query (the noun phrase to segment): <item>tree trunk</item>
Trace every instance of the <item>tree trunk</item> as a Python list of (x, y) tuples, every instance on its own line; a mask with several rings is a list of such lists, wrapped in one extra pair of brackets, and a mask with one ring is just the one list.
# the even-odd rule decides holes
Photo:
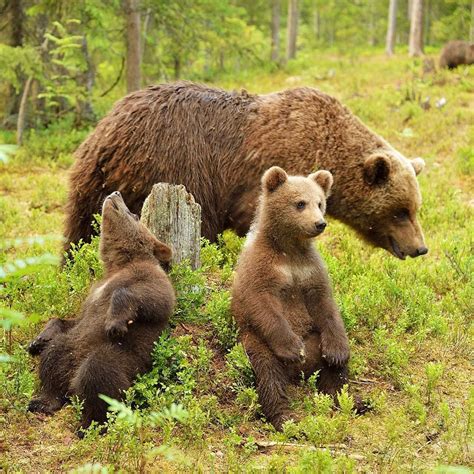
[(279, 61), (279, 57), (280, 35), (280, 16), (281, 0), (272, 0), (272, 10), (271, 33), (271, 61), (278, 63)]
[(470, 43), (474, 43), (474, 0), (472, 0), (471, 3), (471, 15), (470, 32)]
[(423, 44), (428, 45), (432, 44), (431, 43), (430, 37), (431, 23), (431, 4), (430, 0), (426, 0), (424, 7), (425, 7), (424, 18), (423, 39)]
[(320, 41), (321, 32), (320, 13), (319, 9), (316, 5), (314, 11), (313, 23), (313, 27), (315, 38)]
[(369, 40), (368, 42), (370, 46), (375, 46), (376, 42), (375, 33), (376, 35), (375, 28), (375, 22), (376, 24), (375, 17), (375, 9), (374, 0), (371, 0), (369, 4)]
[(22, 144), (24, 128), (25, 127), (27, 104), (27, 99), (30, 91), (31, 85), (33, 78), (30, 76), (27, 80), (24, 87), (22, 95), (18, 114), (17, 127), (17, 144), (20, 145)]
[(410, 27), (409, 50), (409, 57), (415, 57), (423, 55), (423, 0), (412, 0), (412, 7)]
[(24, 29), (24, 13), (22, 4), (22, 0), (11, 0), (10, 9), (11, 7), (11, 45), (15, 47), (23, 45)]
[(86, 70), (82, 72), (79, 78), (79, 82), (84, 88), (86, 92), (85, 100), (78, 101), (78, 110), (76, 118), (76, 123), (77, 125), (81, 124), (84, 119), (87, 122), (95, 121), (95, 114), (92, 105), (92, 94), (95, 81), (95, 70), (89, 50), (86, 35), (82, 35), (81, 49), (86, 65)]
[(126, 68), (127, 92), (129, 93), (141, 88), (141, 61), (140, 44), (141, 40), (140, 25), (139, 0), (125, 0), (125, 10), (127, 31), (126, 34), (126, 47), (127, 51)]
[(298, 0), (289, 0), (288, 5), (287, 33), (287, 60), (293, 59), (296, 55), (297, 32), (298, 22)]
[(200, 265), (201, 212), (201, 206), (195, 202), (194, 198), (183, 185), (174, 185), (166, 183), (159, 183), (154, 185), (150, 194), (146, 199), (142, 208), (141, 221), (157, 238), (172, 247), (173, 253), (171, 264), (179, 263), (184, 260), (188, 260), (192, 268), (196, 270)]
[[(24, 0), (11, 0), (9, 6), (11, 15), (10, 19), (11, 33), (10, 45), (14, 47), (19, 47), (23, 46), (24, 34), (24, 14), (22, 2)], [(10, 85), (9, 90), (9, 96), (11, 99), (8, 107), (8, 111), (7, 115), (14, 115), (18, 114), (20, 105), (21, 93), (17, 93), (14, 87)], [(23, 82), (26, 78), (17, 67), (15, 71), (20, 82)]]
[(388, 24), (386, 42), (386, 54), (391, 57), (394, 53), (396, 30), (397, 6), (397, 0), (390, 0), (388, 20)]
[(143, 23), (142, 34), (141, 55), (141, 61), (143, 64), (145, 54), (146, 40), (147, 35), (149, 26), (150, 26), (150, 20), (152, 11), (151, 8), (148, 8), (145, 14), (144, 20)]

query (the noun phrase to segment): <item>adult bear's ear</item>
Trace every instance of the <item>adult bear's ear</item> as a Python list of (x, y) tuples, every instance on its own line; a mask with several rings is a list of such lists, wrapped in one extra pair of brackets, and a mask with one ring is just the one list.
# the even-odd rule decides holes
[(271, 192), (275, 191), (277, 188), (287, 181), (288, 177), (285, 171), (281, 168), (277, 166), (273, 166), (267, 170), (264, 174), (262, 178), (262, 186), (267, 190)]
[(420, 174), (422, 170), (423, 170), (425, 166), (425, 161), (420, 157), (418, 157), (411, 160), (411, 165), (412, 165), (416, 175)]
[(322, 188), (327, 198), (330, 194), (333, 183), (333, 178), (332, 174), (328, 171), (324, 170), (320, 170), (316, 172), (309, 175), (308, 178), (313, 180)]
[(370, 185), (377, 185), (384, 184), (388, 179), (390, 172), (390, 161), (386, 156), (378, 154), (370, 155), (365, 161), (364, 166), (364, 178), (366, 182)]
[(172, 256), (172, 252), (171, 248), (167, 245), (159, 241), (156, 241), (154, 245), (153, 252), (154, 256), (158, 259), (161, 264), (168, 264), (171, 260)]

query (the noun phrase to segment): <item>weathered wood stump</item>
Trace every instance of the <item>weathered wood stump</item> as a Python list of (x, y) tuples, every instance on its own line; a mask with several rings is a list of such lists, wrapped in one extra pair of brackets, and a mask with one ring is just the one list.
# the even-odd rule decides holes
[(196, 203), (192, 194), (188, 193), (183, 185), (176, 185), (165, 183), (159, 183), (154, 185), (151, 192), (144, 202), (140, 219), (157, 238), (172, 247), (173, 253), (172, 264), (179, 263), (188, 258), (192, 268), (196, 270), (200, 265), (201, 210), (200, 205)]

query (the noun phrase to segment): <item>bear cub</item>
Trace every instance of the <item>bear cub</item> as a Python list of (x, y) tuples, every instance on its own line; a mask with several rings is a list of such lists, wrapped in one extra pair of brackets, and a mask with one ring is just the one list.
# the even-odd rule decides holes
[(314, 245), (314, 238), (323, 232), (326, 226), (324, 218), (326, 203), (333, 182), (332, 173), (322, 170), (306, 176), (288, 176), (282, 168), (275, 166), (265, 172), (262, 179), (262, 190), (256, 216), (237, 266), (232, 292), (232, 312), (239, 328), (241, 339), (254, 370), (259, 401), (265, 416), (278, 430), (289, 417), (287, 386), (298, 381), (302, 371), (307, 378), (319, 369), (318, 388), (321, 392), (335, 396), (348, 380), (349, 343), (341, 316), (333, 298), (328, 274), (323, 262)]
[(83, 403), (81, 428), (85, 429), (94, 421), (101, 423), (106, 422), (107, 404), (97, 395), (102, 394), (120, 400), (123, 391), (130, 387), (136, 376), (151, 369), (151, 353), (154, 343), (167, 325), (175, 304), (175, 294), (169, 278), (161, 266), (170, 263), (171, 249), (154, 237), (151, 233), (126, 206), (119, 192), (113, 192), (103, 202), (100, 247), (100, 255), (105, 267), (105, 277), (93, 286), (83, 305), (80, 317), (74, 320), (51, 319), (44, 330), (29, 346), (29, 353), (40, 356), (39, 372), (40, 390), (36, 398), (32, 399), (28, 407), (30, 411), (51, 414), (60, 409), (75, 394)]

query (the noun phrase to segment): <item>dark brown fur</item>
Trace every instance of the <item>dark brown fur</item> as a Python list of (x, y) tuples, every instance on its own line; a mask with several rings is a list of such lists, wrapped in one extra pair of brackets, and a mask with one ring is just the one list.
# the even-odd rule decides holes
[(439, 61), (440, 68), (447, 68), (452, 69), (456, 68), (460, 65), (469, 65), (474, 64), (474, 44), (470, 44), (469, 42), (460, 40), (451, 40), (443, 48), (440, 57), (440, 63)]
[[(153, 184), (159, 181), (184, 184), (202, 206), (202, 231), (204, 236), (212, 240), (227, 227), (233, 228), (241, 235), (246, 233), (254, 215), (261, 174), (272, 165), (281, 165), (292, 174), (307, 174), (319, 168), (330, 170), (334, 177), (334, 191), (328, 203), (328, 213), (350, 225), (372, 244), (385, 248), (400, 258), (426, 253), (422, 233), (416, 215), (421, 202), (414, 165), (381, 138), (366, 127), (335, 99), (312, 88), (299, 88), (261, 96), (220, 90), (186, 82), (155, 86), (130, 94), (117, 103), (77, 151), (75, 164), (72, 170), (65, 233), (67, 243), (90, 239), (92, 214), (97, 212), (104, 197), (114, 189), (120, 190), (133, 212), (138, 213)], [(367, 161), (373, 156), (383, 160), (376, 169)], [(393, 217), (406, 213), (403, 228), (399, 226), (401, 220)], [(416, 172), (421, 170), (422, 162), (418, 161)]]
[[(239, 327), (241, 339), (254, 369), (260, 404), (267, 419), (279, 429), (288, 416), (287, 385), (298, 380), (302, 371), (307, 377), (320, 369), (318, 384), (322, 392), (335, 395), (347, 381), (347, 364), (349, 357), (349, 345), (342, 319), (334, 301), (327, 271), (313, 244), (313, 238), (324, 230), (325, 224), (323, 217), (326, 205), (326, 199), (332, 184), (332, 176), (326, 171), (320, 171), (308, 177), (288, 177), (280, 167), (274, 167), (266, 172), (262, 180), (262, 195), (257, 217), (238, 263), (232, 291), (232, 311)], [(300, 202), (305, 202), (304, 208), (299, 210)]]
[(175, 295), (169, 279), (158, 262), (168, 262), (172, 256), (170, 248), (155, 238), (128, 209), (119, 193), (114, 193), (105, 200), (103, 207), (100, 250), (105, 269), (105, 277), (92, 288), (82, 308), (81, 316), (75, 320), (64, 321), (57, 319), (50, 320), (44, 330), (29, 346), (31, 355), (40, 355), (39, 371), (41, 386), (38, 396), (30, 402), (29, 410), (52, 413), (60, 409), (72, 395), (76, 395), (84, 402), (81, 427), (86, 429), (93, 420), (102, 423), (106, 421), (107, 404), (97, 396), (103, 394), (118, 400), (137, 375), (151, 369), (151, 353), (153, 345), (167, 324), (175, 303)]

